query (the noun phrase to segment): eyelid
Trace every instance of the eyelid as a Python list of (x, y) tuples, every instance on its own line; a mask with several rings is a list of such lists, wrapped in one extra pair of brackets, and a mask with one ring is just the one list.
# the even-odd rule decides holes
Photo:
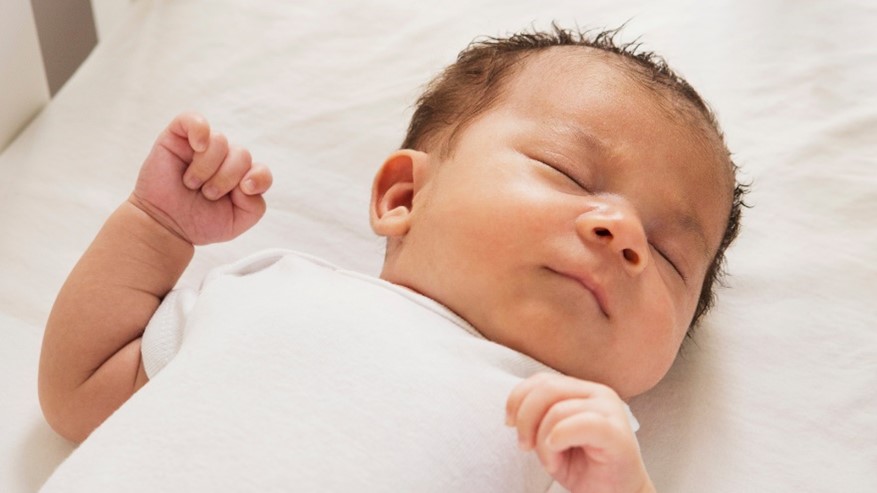
[(565, 169), (554, 164), (550, 163), (543, 159), (533, 158), (537, 161), (547, 166), (560, 173), (566, 177), (580, 188), (585, 191), (589, 191), (588, 187), (585, 186), (580, 180), (568, 173)]
[(654, 248), (656, 252), (670, 264), (676, 272), (682, 279), (683, 281), (687, 281), (685, 274), (681, 271), (675, 262), (666, 254), (654, 244), (650, 243), (651, 247)]
[[(581, 181), (565, 170), (565, 168), (553, 164), (542, 158), (531, 157), (529, 158), (542, 164), (563, 175), (577, 186), (586, 192), (590, 193), (590, 189), (581, 182)], [(663, 258), (668, 262), (683, 282), (687, 284), (687, 277), (677, 265), (664, 251), (658, 248), (655, 244), (650, 242), (649, 245)]]

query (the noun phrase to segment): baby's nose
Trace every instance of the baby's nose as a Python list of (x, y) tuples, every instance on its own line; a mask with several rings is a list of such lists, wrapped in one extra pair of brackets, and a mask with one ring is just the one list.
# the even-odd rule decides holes
[(631, 206), (620, 204), (602, 204), (582, 214), (576, 221), (576, 228), (580, 237), (584, 242), (606, 249), (612, 257), (619, 260), (626, 272), (636, 276), (645, 269), (649, 260), (649, 251), (645, 233), (641, 221)]

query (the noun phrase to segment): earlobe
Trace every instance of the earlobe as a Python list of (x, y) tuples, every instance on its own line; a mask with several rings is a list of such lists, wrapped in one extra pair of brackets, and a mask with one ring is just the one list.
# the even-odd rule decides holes
[(410, 228), (415, 194), (419, 191), (427, 171), (429, 156), (425, 153), (408, 149), (404, 149), (395, 152), (388, 157), (377, 173), (373, 183), (370, 210), (370, 221), (372, 228), (377, 235), (388, 237), (403, 237)]

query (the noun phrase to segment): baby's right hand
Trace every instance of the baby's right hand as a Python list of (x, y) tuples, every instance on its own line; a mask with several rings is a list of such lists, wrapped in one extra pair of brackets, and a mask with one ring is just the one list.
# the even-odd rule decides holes
[(257, 223), (264, 214), (266, 207), (263, 195), (271, 185), (272, 177), (269, 168), (253, 163), (250, 154), (246, 149), (229, 145), (224, 136), (211, 130), (207, 121), (198, 114), (184, 113), (177, 116), (159, 136), (141, 168), (134, 191), (129, 200), (174, 234), (195, 245), (201, 245), (233, 239)]

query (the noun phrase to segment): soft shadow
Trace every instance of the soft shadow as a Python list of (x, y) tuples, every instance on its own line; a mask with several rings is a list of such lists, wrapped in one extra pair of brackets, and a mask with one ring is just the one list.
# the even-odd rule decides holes
[(71, 453), (75, 449), (75, 445), (56, 434), (42, 419), (35, 418), (31, 423), (27, 432), (20, 446), (20, 453), (17, 458), (15, 467), (16, 483), (22, 486), (22, 491), (33, 492), (38, 491), (54, 471)]
[(701, 333), (692, 340), (687, 340), (669, 372), (657, 386), (648, 392), (631, 400), (630, 405), (641, 426), (637, 436), (640, 443), (644, 462), (658, 491), (687, 491), (697, 473), (691, 466), (698, 462), (698, 456), (705, 453), (704, 441), (715, 434), (717, 424), (723, 422), (721, 414), (725, 408), (722, 404), (724, 379), (721, 374), (721, 367), (714, 355), (715, 348), (708, 328), (704, 328)]

